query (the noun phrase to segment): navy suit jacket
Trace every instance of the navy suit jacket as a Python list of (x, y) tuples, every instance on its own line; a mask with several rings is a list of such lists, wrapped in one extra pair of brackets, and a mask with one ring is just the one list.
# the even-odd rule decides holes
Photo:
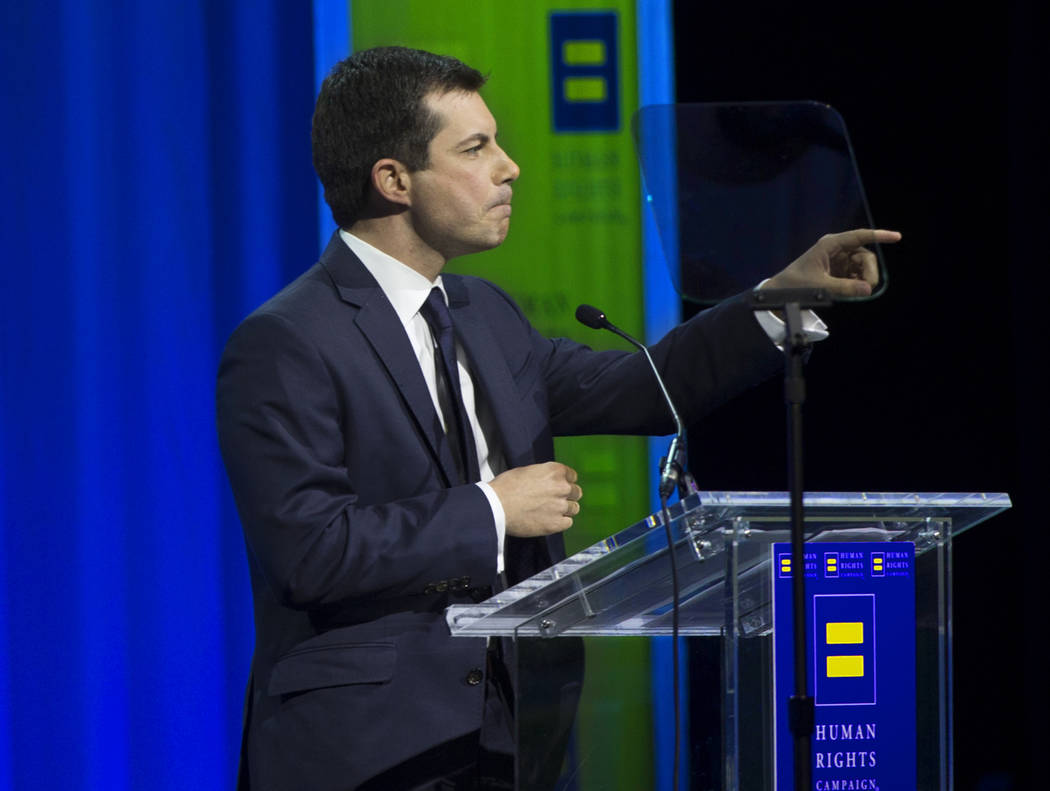
[[(249, 316), (231, 335), (220, 364), (217, 405), (220, 445), (246, 536), (255, 609), (256, 645), (247, 699), (241, 782), (256, 789), (351, 788), (439, 744), (480, 728), (484, 690), (476, 672), (485, 670), (485, 640), (449, 637), (443, 612), (450, 603), (469, 600), (496, 580), (496, 534), (488, 501), (476, 485), (456, 485), (456, 468), (414, 353), (393, 307), (365, 268), (336, 234), (317, 264)], [(480, 397), (493, 413), (508, 468), (552, 460), (554, 435), (601, 433), (664, 434), (674, 429), (643, 356), (619, 351), (597, 352), (566, 339), (547, 339), (535, 331), (507, 294), (480, 278), (444, 275), (450, 310)], [(729, 301), (683, 324), (651, 349), (684, 416), (695, 417), (779, 369), (780, 357), (740, 299)], [(565, 557), (561, 535), (544, 538), (506, 540), (506, 571), (512, 584)]]

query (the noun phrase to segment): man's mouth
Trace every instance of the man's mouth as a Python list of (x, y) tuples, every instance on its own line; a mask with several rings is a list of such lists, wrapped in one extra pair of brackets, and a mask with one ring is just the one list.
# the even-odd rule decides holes
[(505, 206), (509, 208), (511, 203), (512, 197), (512, 193), (509, 191), (499, 196), (498, 200), (489, 208), (496, 208), (500, 207)]

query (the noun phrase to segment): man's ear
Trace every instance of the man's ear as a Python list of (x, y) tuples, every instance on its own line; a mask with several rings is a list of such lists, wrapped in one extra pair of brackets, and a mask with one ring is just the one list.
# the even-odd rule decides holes
[(371, 173), (371, 182), (376, 194), (380, 199), (396, 204), (405, 206), (410, 205), (410, 185), (411, 178), (408, 170), (400, 161), (390, 158), (385, 158), (377, 161), (373, 166)]

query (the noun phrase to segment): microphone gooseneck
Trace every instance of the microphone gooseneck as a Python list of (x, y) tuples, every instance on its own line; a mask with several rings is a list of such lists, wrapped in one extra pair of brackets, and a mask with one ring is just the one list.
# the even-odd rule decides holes
[[(674, 755), (672, 769), (672, 790), (679, 791), (680, 735), (680, 669), (678, 644), (680, 600), (675, 546), (671, 526), (671, 519), (667, 501), (676, 486), (679, 471), (684, 469), (678, 462), (684, 440), (684, 427), (663, 380), (646, 346), (608, 321), (604, 312), (595, 307), (583, 304), (576, 309), (575, 317), (584, 325), (594, 329), (606, 329), (620, 336), (633, 345), (645, 355), (674, 421), (676, 432), (661, 466), (659, 492), (663, 525), (668, 547), (668, 556), (671, 574), (672, 610), (672, 688), (674, 727)], [(688, 475), (683, 473), (684, 481), (692, 482)]]
[(642, 343), (610, 322), (603, 311), (591, 305), (581, 304), (576, 308), (575, 317), (579, 322), (593, 329), (606, 329), (625, 339), (644, 354), (652, 370), (675, 424), (675, 433), (660, 471), (659, 495), (666, 500), (673, 491), (677, 481), (679, 465), (679, 458), (684, 440), (684, 425), (646, 345)]

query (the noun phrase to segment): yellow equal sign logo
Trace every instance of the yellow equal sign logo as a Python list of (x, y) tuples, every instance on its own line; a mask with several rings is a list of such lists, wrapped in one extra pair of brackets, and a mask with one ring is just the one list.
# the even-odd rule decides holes
[(568, 40), (563, 43), (562, 54), (563, 63), (574, 66), (599, 66), (605, 64), (607, 57), (605, 43), (600, 40)]
[(607, 87), (605, 79), (600, 77), (567, 77), (564, 82), (564, 95), (566, 100), (570, 102), (604, 102), (607, 97)]
[(582, 10), (578, 11), (553, 11), (549, 14), (552, 117), (554, 132), (587, 132), (614, 131), (620, 128), (619, 54), (618, 41), (619, 13), (614, 11)]
[(826, 642), (829, 644), (862, 644), (864, 641), (863, 622), (826, 622)]
[(837, 552), (824, 552), (825, 564), (825, 577), (833, 578), (838, 577), (839, 568), (838, 563), (839, 556)]
[(813, 594), (814, 625), (816, 630), (813, 663), (815, 682), (815, 702), (817, 706), (836, 705), (873, 705), (876, 701), (875, 681), (877, 673), (875, 603), (875, 594)]
[(880, 577), (885, 576), (885, 568), (884, 553), (880, 552), (876, 552), (871, 554), (871, 573), (873, 577)]
[(792, 567), (790, 554), (780, 554), (779, 559), (779, 569), (781, 578), (790, 576)]
[(864, 677), (864, 657), (861, 655), (836, 655), (827, 657), (827, 676), (831, 678)]
[[(562, 47), (562, 59), (565, 64), (575, 67), (599, 67), (605, 65), (607, 58), (605, 42), (598, 40), (566, 40)], [(604, 102), (607, 98), (607, 80), (601, 76), (570, 76), (565, 78), (563, 85), (564, 99), (569, 102)]]
[[(827, 622), (825, 626), (825, 640), (828, 645), (858, 645), (864, 643), (864, 623), (859, 622)], [(826, 673), (829, 678), (864, 677), (864, 657), (860, 655), (829, 655), (826, 659)]]

